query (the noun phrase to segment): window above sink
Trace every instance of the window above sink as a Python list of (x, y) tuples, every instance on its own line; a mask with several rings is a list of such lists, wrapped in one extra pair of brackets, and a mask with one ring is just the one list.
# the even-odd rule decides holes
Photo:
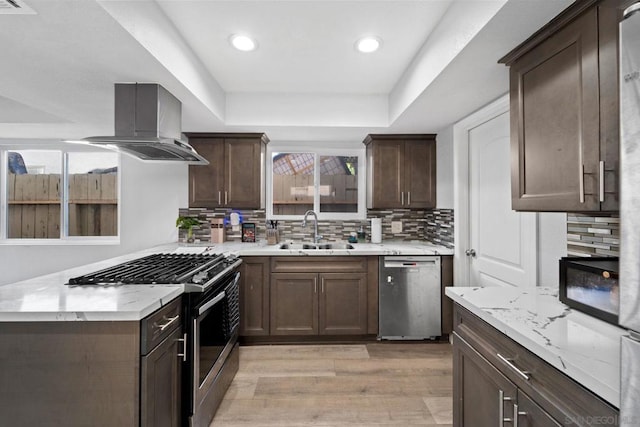
[(267, 218), (274, 219), (302, 220), (304, 214), (308, 209), (317, 212), (319, 220), (361, 220), (366, 218), (365, 177), (365, 149), (324, 148), (280, 146), (273, 144), (267, 150)]

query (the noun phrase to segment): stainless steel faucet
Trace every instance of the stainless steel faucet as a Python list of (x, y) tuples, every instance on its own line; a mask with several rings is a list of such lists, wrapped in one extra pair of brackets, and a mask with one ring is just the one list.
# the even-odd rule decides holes
[(312, 210), (309, 210), (305, 212), (302, 224), (302, 228), (307, 226), (307, 218), (309, 214), (313, 215), (314, 219), (314, 243), (318, 243), (323, 237), (324, 236), (318, 235), (318, 218), (316, 213)]

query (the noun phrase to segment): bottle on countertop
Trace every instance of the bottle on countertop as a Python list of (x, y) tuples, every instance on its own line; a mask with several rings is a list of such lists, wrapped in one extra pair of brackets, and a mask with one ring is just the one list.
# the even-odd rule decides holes
[(366, 235), (364, 229), (365, 228), (361, 225), (357, 233), (357, 239), (358, 243), (365, 243), (366, 241)]

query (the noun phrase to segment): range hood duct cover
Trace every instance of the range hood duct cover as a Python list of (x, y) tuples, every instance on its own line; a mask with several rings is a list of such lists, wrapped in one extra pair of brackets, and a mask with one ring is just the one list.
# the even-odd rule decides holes
[(201, 156), (186, 142), (181, 139), (181, 123), (182, 117), (180, 101), (160, 85), (151, 83), (115, 83), (115, 136), (100, 136), (84, 138), (83, 142), (116, 150), (136, 157), (145, 161), (176, 161), (199, 165), (205, 165), (210, 163)]

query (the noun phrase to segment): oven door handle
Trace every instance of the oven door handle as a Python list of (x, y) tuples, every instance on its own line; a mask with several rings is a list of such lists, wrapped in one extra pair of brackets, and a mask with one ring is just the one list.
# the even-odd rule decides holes
[(215, 297), (210, 301), (205, 304), (199, 308), (198, 313), (198, 315), (202, 315), (205, 312), (223, 299), (224, 299), (226, 295), (224, 291), (222, 291)]

